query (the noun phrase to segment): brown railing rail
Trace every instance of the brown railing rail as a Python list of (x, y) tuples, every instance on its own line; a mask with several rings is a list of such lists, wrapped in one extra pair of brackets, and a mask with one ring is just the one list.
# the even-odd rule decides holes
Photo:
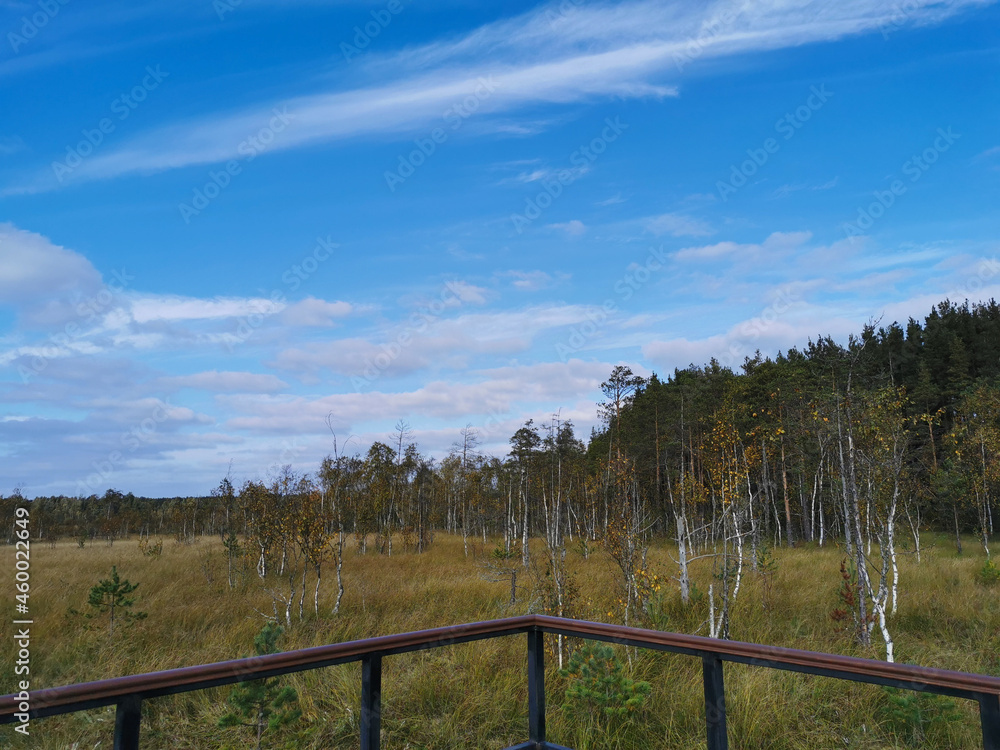
[(521, 633), (528, 633), (528, 740), (509, 750), (561, 749), (545, 740), (544, 651), (543, 636), (546, 632), (701, 657), (703, 664), (708, 750), (727, 749), (723, 662), (728, 661), (970, 699), (979, 703), (984, 750), (1000, 750), (1000, 678), (851, 657), (537, 615), (519, 617), (412, 632), (217, 663), (32, 691), (28, 697), (13, 695), (0, 697), (0, 724), (23, 722), (26, 714), (32, 719), (112, 705), (116, 705), (115, 750), (135, 750), (139, 747), (141, 702), (156, 697), (357, 661), (362, 661), (361, 710), (361, 750), (376, 750), (380, 747), (381, 661), (384, 656)]

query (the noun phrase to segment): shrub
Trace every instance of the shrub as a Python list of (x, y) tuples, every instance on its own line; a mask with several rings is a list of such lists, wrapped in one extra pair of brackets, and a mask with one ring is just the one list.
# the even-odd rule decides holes
[(142, 554), (147, 557), (159, 557), (162, 553), (163, 544), (162, 543), (162, 539), (155, 544), (150, 544), (148, 537), (144, 537), (139, 540), (138, 545)]
[(984, 586), (989, 587), (996, 586), (1000, 581), (1000, 569), (991, 559), (987, 559), (983, 566), (975, 574), (976, 582)]

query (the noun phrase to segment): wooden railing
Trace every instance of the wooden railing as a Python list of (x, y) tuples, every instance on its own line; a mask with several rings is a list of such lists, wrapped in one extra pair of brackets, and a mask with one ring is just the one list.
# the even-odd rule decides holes
[[(546, 740), (543, 635), (551, 633), (699, 657), (703, 665), (707, 741), (709, 750), (723, 750), (728, 747), (723, 663), (727, 661), (970, 699), (979, 704), (984, 750), (1000, 750), (1000, 678), (865, 659), (537, 615), (529, 615), (335, 644), (269, 655), (40, 690), (30, 693), (28, 715), (32, 719), (116, 705), (114, 750), (137, 750), (140, 745), (140, 713), (142, 701), (162, 696), (352, 662), (362, 662), (360, 729), (362, 750), (377, 750), (380, 746), (382, 660), (385, 656), (522, 633), (527, 633), (528, 740), (507, 750), (567, 750)], [(18, 722), (23, 696), (9, 695), (0, 698), (0, 724)]]

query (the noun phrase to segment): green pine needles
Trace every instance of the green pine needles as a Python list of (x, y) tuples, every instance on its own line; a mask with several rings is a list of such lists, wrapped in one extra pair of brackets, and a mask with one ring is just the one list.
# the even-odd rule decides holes
[[(220, 727), (248, 727), (254, 731), (256, 741), (255, 748), (260, 750), (262, 738), (266, 731), (276, 729), (296, 721), (301, 717), (301, 710), (297, 707), (298, 699), (296, 691), (291, 686), (282, 686), (280, 676), (238, 683), (231, 693), (228, 701), (234, 710), (220, 718)], [(283, 630), (276, 622), (269, 622), (254, 638), (255, 653), (260, 656), (278, 653), (277, 642)]]
[(900, 690), (892, 688), (883, 688), (889, 703), (883, 710), (897, 736), (901, 738), (913, 747), (922, 747), (932, 738), (932, 746), (948, 746), (947, 733), (948, 725), (961, 722), (965, 719), (956, 708), (955, 701), (937, 694)]
[(113, 566), (111, 577), (100, 581), (89, 590), (88, 604), (97, 611), (88, 613), (86, 617), (91, 618), (105, 614), (109, 614), (109, 632), (113, 635), (116, 622), (129, 622), (146, 618), (146, 612), (130, 611), (135, 602), (135, 598), (129, 596), (138, 588), (139, 584), (133, 584), (127, 580), (121, 580), (115, 566)]
[(562, 709), (568, 721), (594, 719), (602, 724), (614, 722), (628, 716), (641, 708), (651, 690), (650, 682), (632, 680), (625, 675), (623, 663), (615, 656), (612, 647), (601, 644), (589, 644), (574, 652), (567, 666), (559, 671), (561, 676), (570, 679)]

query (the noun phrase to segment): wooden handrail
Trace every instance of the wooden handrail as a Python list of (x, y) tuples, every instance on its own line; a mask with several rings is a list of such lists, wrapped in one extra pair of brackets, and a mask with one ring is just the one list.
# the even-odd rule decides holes
[(690, 635), (618, 626), (609, 624), (536, 615), (535, 620), (537, 626), (548, 632), (693, 655), (714, 654), (723, 660), (809, 673), (824, 673), (853, 681), (881, 683), (907, 683), (899, 686), (919, 691), (938, 692), (948, 691), (948, 694), (989, 693), (1000, 695), (1000, 677), (888, 662), (878, 660)]
[[(535, 615), (452, 626), (372, 638), (247, 658), (75, 684), (32, 691), (30, 697), (32, 718), (116, 704), (124, 696), (139, 695), (145, 698), (184, 692), (357, 661), (372, 653), (389, 654), (420, 650), (528, 631), (535, 626)], [(17, 701), (17, 695), (0, 696), (0, 724), (12, 723)]]
[[(117, 706), (116, 729), (115, 748), (138, 748), (139, 707), (145, 699), (362, 660), (362, 716), (371, 717), (361, 731), (364, 748), (378, 748), (381, 661), (384, 656), (521, 633), (528, 633), (529, 742), (522, 747), (551, 748), (558, 747), (545, 742), (544, 659), (541, 637), (545, 632), (702, 657), (704, 672), (708, 737), (710, 750), (721, 750), (727, 746), (722, 662), (728, 661), (972, 699), (979, 702), (985, 750), (1000, 750), (1000, 677), (885, 662), (875, 660), (539, 615), (522, 616), (379, 637), (267, 655), (32, 691), (29, 697), (31, 719), (111, 705)], [(0, 697), (0, 724), (14, 723), (22, 699), (16, 694)]]

